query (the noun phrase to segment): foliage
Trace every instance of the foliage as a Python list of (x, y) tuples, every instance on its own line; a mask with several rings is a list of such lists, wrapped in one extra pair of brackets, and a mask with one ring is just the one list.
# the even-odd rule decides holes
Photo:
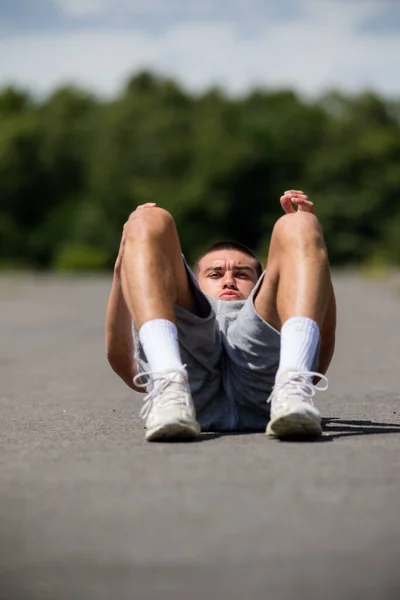
[(316, 205), (323, 226), (332, 264), (400, 263), (400, 104), (367, 92), (353, 97), (331, 92), (314, 101), (305, 101), (289, 90), (273, 91), (256, 89), (243, 98), (229, 98), (216, 88), (198, 96), (190, 95), (170, 80), (145, 72), (131, 79), (118, 97), (106, 102), (75, 88), (61, 88), (40, 102), (25, 91), (7, 87), (0, 94), (0, 265), (28, 265), (34, 268), (72, 270), (111, 268), (118, 249), (123, 222), (139, 203), (154, 201), (171, 212), (175, 218), (184, 252), (191, 262), (209, 244), (221, 238), (237, 239), (264, 254), (275, 222), (281, 213), (279, 197), (286, 188), (304, 189)]

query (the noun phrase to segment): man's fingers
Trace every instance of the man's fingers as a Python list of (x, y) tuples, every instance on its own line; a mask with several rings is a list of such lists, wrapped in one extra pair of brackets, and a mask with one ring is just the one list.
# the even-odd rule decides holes
[(282, 196), (280, 200), (282, 208), (284, 209), (286, 213), (292, 213), (296, 212), (295, 207), (294, 209), (293, 204), (297, 205), (297, 209), (303, 212), (307, 212), (315, 214), (315, 208), (313, 203), (308, 198), (301, 190), (289, 190)]
[(291, 203), (290, 198), (286, 193), (285, 195), (284, 195), (280, 198), (280, 202), (283, 209), (286, 213), (293, 213), (296, 211), (295, 210)]
[(304, 204), (313, 205), (313, 204), (307, 197), (303, 196), (293, 196), (289, 199), (293, 202), (297, 204)]
[(298, 210), (301, 211), (306, 212), (315, 213), (315, 208), (313, 202), (312, 202), (305, 196), (292, 196), (291, 198), (291, 202), (292, 202), (298, 206)]
[(301, 191), (297, 191), (292, 190), (292, 191), (285, 192), (284, 196), (286, 196), (290, 199), (292, 199), (308, 200), (308, 196)]
[(136, 210), (144, 208), (156, 207), (157, 206), (156, 203), (146, 203), (142, 205), (139, 205)]

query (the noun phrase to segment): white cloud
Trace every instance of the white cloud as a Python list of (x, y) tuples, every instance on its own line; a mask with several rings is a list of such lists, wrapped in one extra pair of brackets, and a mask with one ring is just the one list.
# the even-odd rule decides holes
[(0, 41), (0, 54), (7, 53), (9, 58), (6, 66), (0, 63), (0, 81), (15, 81), (41, 92), (47, 92), (55, 86), (65, 83), (76, 83), (102, 93), (109, 94), (115, 91), (130, 71), (139, 68), (143, 65), (152, 66), (157, 58), (155, 44), (140, 33), (133, 34), (125, 32), (98, 33), (94, 32), (78, 32), (69, 34), (46, 35), (16, 38), (11, 41)]
[[(222, 85), (232, 92), (242, 92), (254, 85), (263, 85), (271, 87), (292, 87), (306, 94), (316, 94), (331, 86), (354, 91), (370, 86), (385, 94), (400, 95), (400, 81), (397, 76), (400, 41), (399, 36), (356, 35), (354, 25), (360, 18), (359, 4), (321, 0), (307, 0), (310, 17), (306, 19), (290, 22), (266, 23), (258, 28), (257, 35), (251, 39), (240, 36), (234, 24), (192, 21), (171, 26), (165, 33), (157, 36), (136, 30), (83, 31), (58, 34), (24, 36), (0, 40), (0, 55), (9, 59), (0, 63), (0, 82), (14, 81), (44, 93), (67, 80), (106, 94), (114, 93), (125, 79), (138, 69), (149, 68), (177, 77), (187, 88), (199, 90), (214, 84)], [(363, 5), (362, 17), (366, 18), (376, 10), (376, 3), (371, 0)]]
[[(174, 11), (178, 11), (186, 8), (193, 14), (203, 13), (215, 8), (215, 4), (213, 0), (120, 0), (54, 0), (61, 10), (66, 14), (73, 17), (79, 17), (89, 15), (97, 15), (107, 13), (113, 14), (118, 13), (124, 13), (127, 15), (167, 15)], [(232, 9), (242, 6), (243, 0), (229, 0)]]
[(110, 4), (109, 0), (55, 0), (55, 2), (63, 12), (67, 15), (75, 18), (98, 15), (104, 12), (109, 8)]
[(186, 15), (194, 18), (208, 16), (224, 15), (230, 20), (240, 19), (245, 15), (247, 20), (257, 21), (263, 15), (287, 14), (288, 18), (292, 16), (294, 9), (307, 4), (310, 0), (280, 0), (278, 8), (274, 0), (218, 0), (218, 3), (213, 0), (52, 0), (64, 14), (73, 17), (106, 15), (112, 18), (118, 15), (127, 17), (138, 16), (146, 16), (156, 18), (168, 17), (181, 18)]

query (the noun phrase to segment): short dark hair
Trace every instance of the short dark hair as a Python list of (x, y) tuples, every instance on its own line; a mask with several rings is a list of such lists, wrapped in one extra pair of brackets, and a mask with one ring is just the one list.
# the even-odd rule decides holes
[(239, 242), (232, 240), (224, 240), (216, 243), (211, 246), (199, 256), (195, 262), (193, 270), (196, 277), (198, 276), (199, 270), (199, 264), (202, 258), (208, 254), (220, 250), (236, 250), (241, 252), (255, 259), (256, 263), (256, 271), (257, 277), (260, 277), (263, 271), (262, 266), (258, 258), (253, 251), (243, 244)]

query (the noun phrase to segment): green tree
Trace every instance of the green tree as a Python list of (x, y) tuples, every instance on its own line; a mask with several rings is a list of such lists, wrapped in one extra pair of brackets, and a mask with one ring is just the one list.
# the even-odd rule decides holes
[(124, 221), (139, 204), (154, 201), (174, 214), (185, 255), (191, 261), (209, 244), (221, 238), (237, 239), (265, 255), (274, 223), (282, 213), (278, 198), (288, 188), (303, 188), (316, 203), (333, 264), (360, 263), (380, 260), (399, 264), (400, 182), (400, 102), (388, 101), (371, 92), (350, 96), (332, 91), (315, 101), (306, 101), (290, 90), (273, 91), (257, 89), (240, 98), (230, 98), (216, 87), (200, 95), (188, 94), (175, 81), (144, 71), (133, 77), (113, 100), (101, 100), (78, 88), (62, 87), (40, 102), (19, 88), (5, 88), (0, 95), (0, 263), (47, 268), (72, 269), (99, 269), (113, 266)]

